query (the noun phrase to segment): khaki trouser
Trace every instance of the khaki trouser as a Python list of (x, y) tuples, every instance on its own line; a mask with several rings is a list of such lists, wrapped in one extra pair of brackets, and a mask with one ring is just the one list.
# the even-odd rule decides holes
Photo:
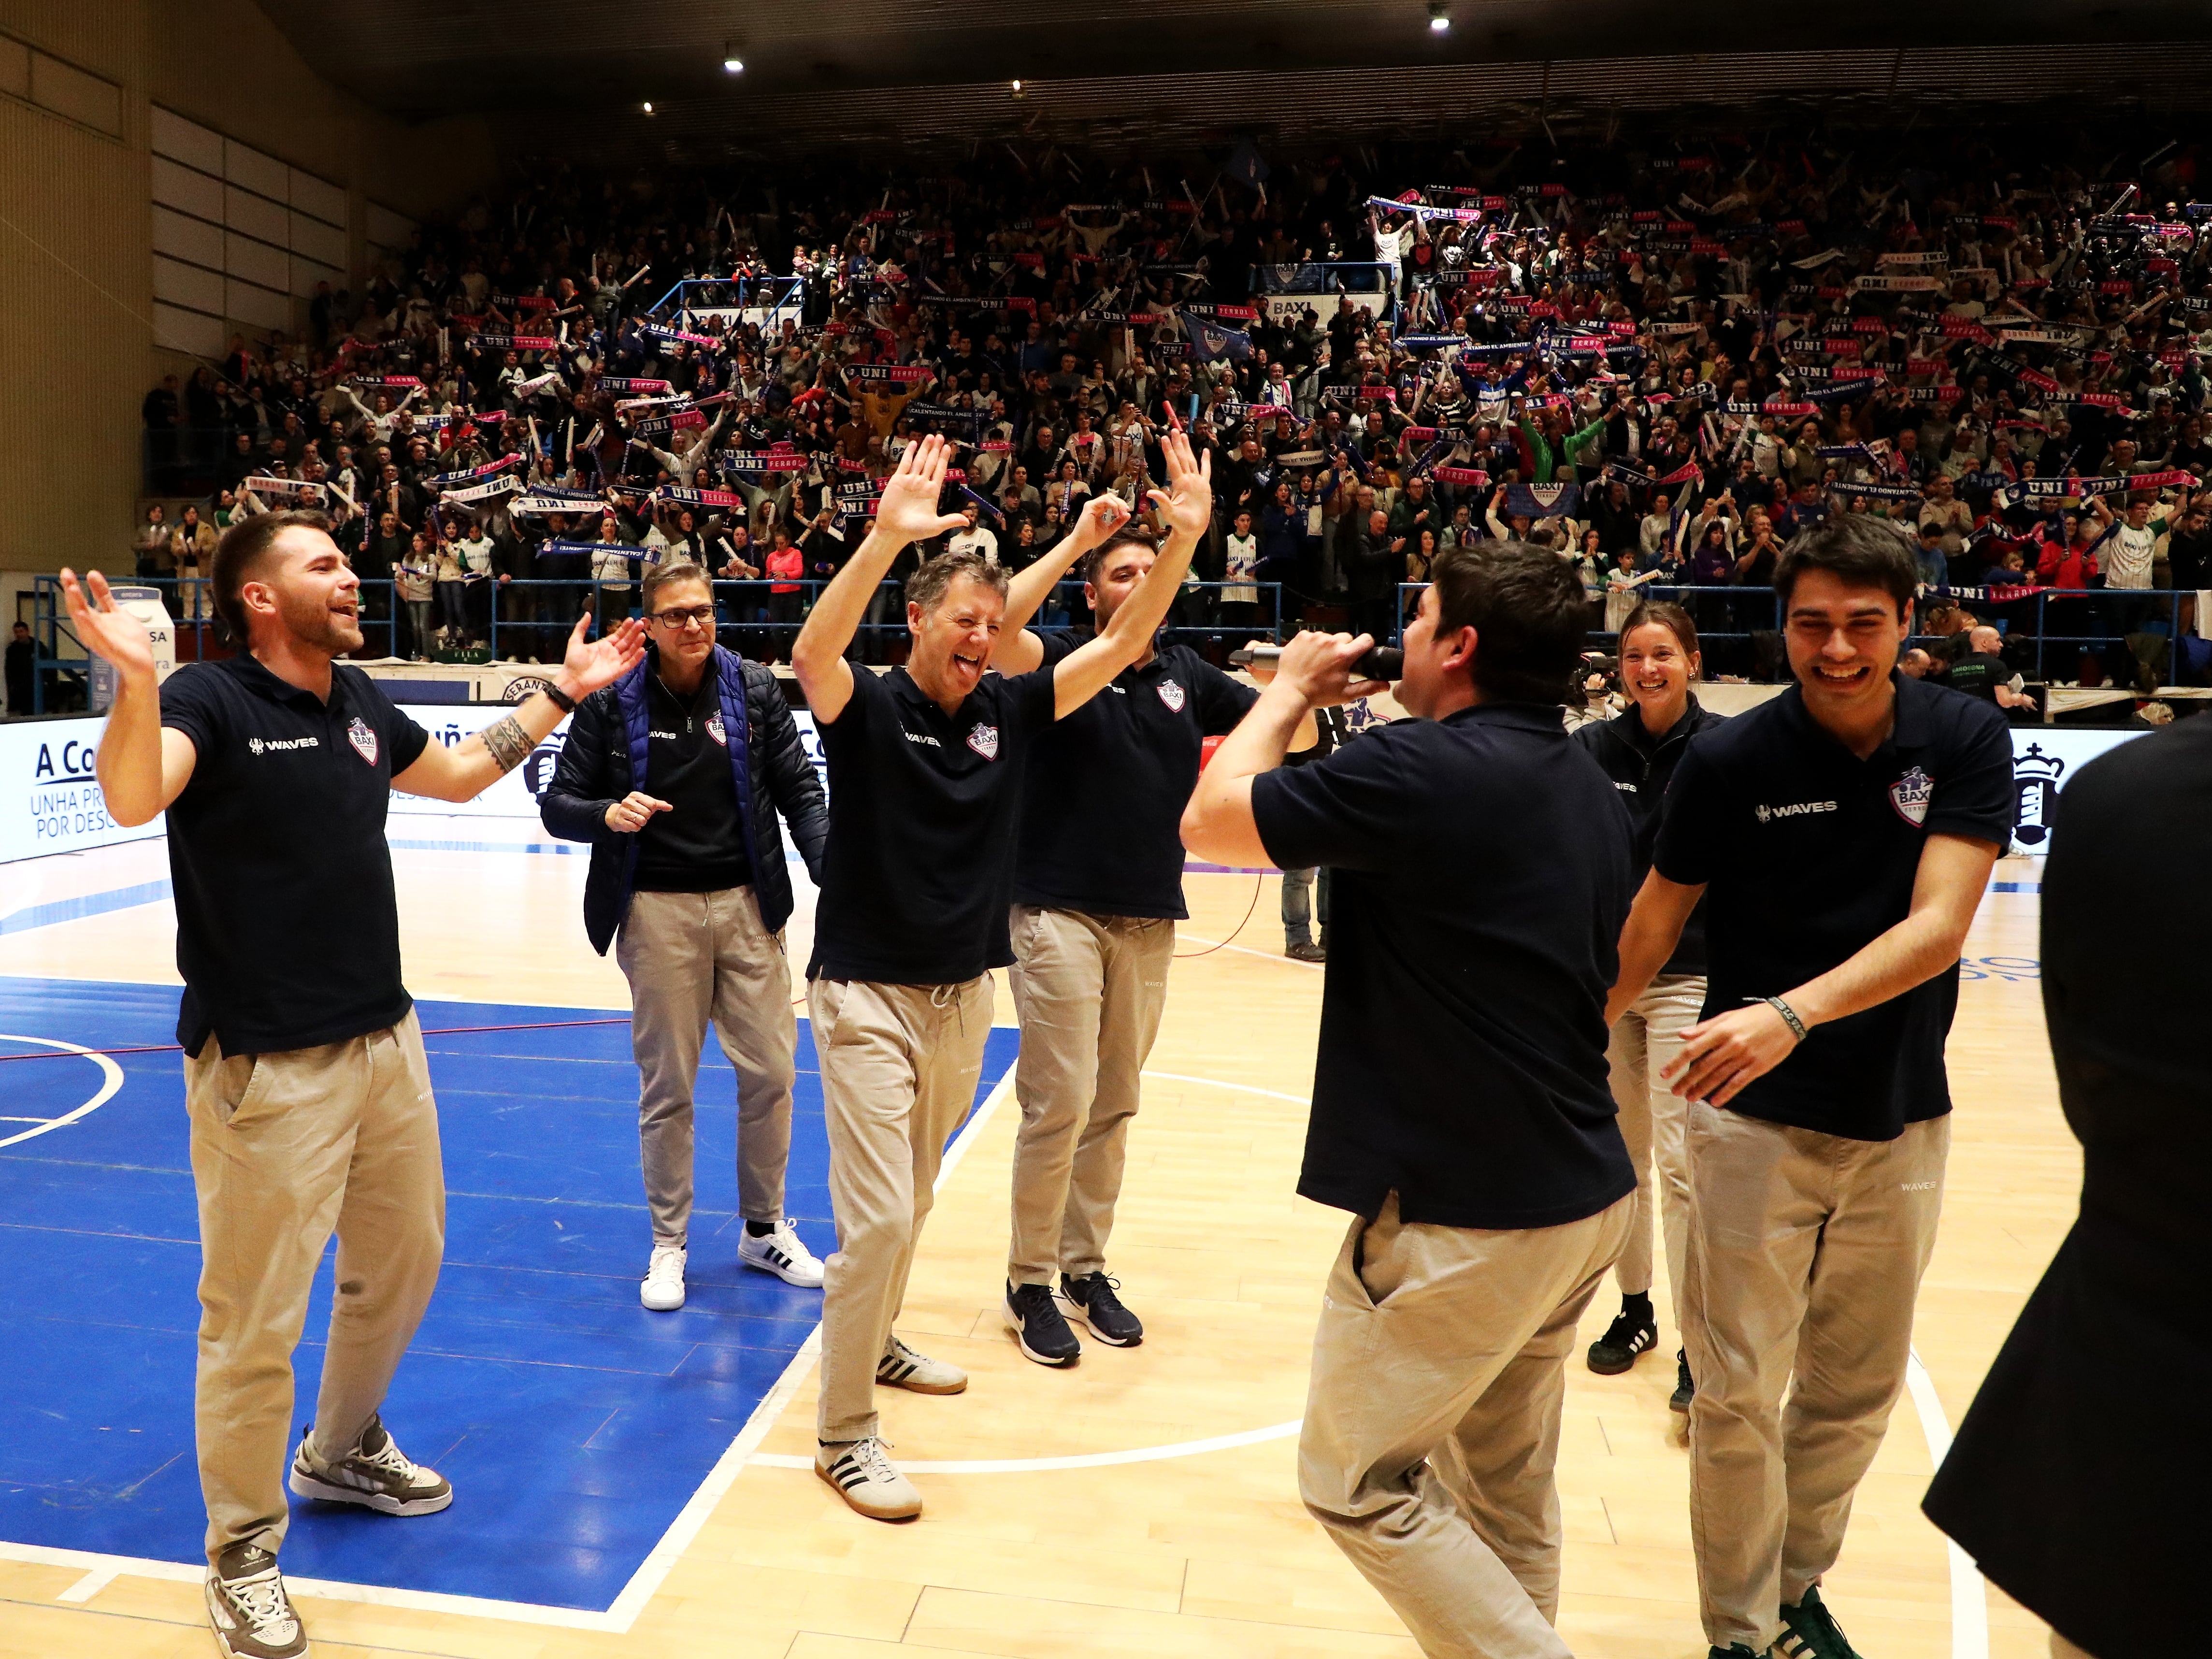
[(1553, 1478), (1566, 1363), (1581, 1315), (1625, 1243), (1636, 1207), (1632, 1194), (1580, 1221), (1544, 1229), (1490, 1231), (1401, 1222), (1395, 1193), (1373, 1224), (1354, 1220), (1327, 1284), (1300, 1449), (1300, 1491), (1309, 1510), (1394, 1608), (1430, 1659), (1565, 1659), (1570, 1650), (1552, 1628), (1559, 1593), (1561, 1522)]
[(931, 987), (817, 979), (808, 986), (812, 1031), (819, 1057), (830, 1159), (830, 1184), (840, 1247), (825, 1265), (818, 1438), (835, 1444), (877, 1434), (873, 1377), (899, 1313), (921, 1228), (932, 1207), (942, 1150), (972, 1103), (992, 1018), (993, 988), (987, 974), (961, 984)]
[(795, 1060), (795, 1024), (782, 935), (767, 930), (752, 886), (703, 893), (635, 892), (617, 944), (617, 957), (631, 989), (633, 1044), (641, 1077), (640, 1136), (643, 1177), (656, 1244), (686, 1244), (694, 1189), (694, 1086), (709, 1022), (737, 1074), (739, 1212), (747, 1221), (774, 1222), (782, 1218), (791, 1128)]
[(1686, 1103), (1661, 1075), (1682, 1051), (1681, 1031), (1698, 1018), (1707, 986), (1703, 975), (1667, 975), (1657, 978), (1614, 1024), (1607, 1048), (1612, 1091), (1618, 1108), (1620, 1128), (1638, 1176), (1636, 1214), (1628, 1241), (1614, 1268), (1620, 1288), (1626, 1295), (1647, 1293), (1653, 1285), (1655, 1218), (1663, 1239), (1676, 1331), (1680, 1331), (1690, 1197), (1690, 1174), (1685, 1139)]
[(1016, 905), (1010, 928), (1017, 961), (1009, 975), (1022, 1030), (1015, 1087), (1023, 1117), (1012, 1162), (1012, 1232), (1008, 1278), (1015, 1284), (1051, 1285), (1056, 1271), (1078, 1278), (1102, 1271), (1123, 1173), (1128, 1125), (1139, 1108), (1140, 1073), (1160, 1025), (1176, 930), (1172, 920), (1103, 916)]
[(1686, 1296), (1686, 1353), (1698, 1385), (1690, 1415), (1691, 1516), (1705, 1630), (1713, 1647), (1741, 1643), (1763, 1654), (1781, 1629), (1779, 1607), (1818, 1583), (1839, 1554), (1856, 1487), (1874, 1458), (1906, 1375), (1916, 1292), (1936, 1237), (1951, 1122), (1948, 1115), (1911, 1125), (1893, 1142), (1855, 1140), (1775, 1124), (1692, 1102), (1687, 1134), (1693, 1187)]
[(284, 1487), (294, 1400), (293, 1363), (317, 1266), (334, 1229), (338, 1237), (336, 1286), (313, 1431), (316, 1455), (332, 1462), (348, 1454), (376, 1410), (429, 1301), (441, 1261), (446, 1207), (437, 1119), (418, 1021), (412, 1011), (398, 1025), (353, 1039), (294, 1051), (225, 1057), (213, 1036), (184, 1066), (203, 1249), (195, 1407), (199, 1468), (208, 1513), (207, 1556), (244, 1540), (276, 1553), (289, 1525)]

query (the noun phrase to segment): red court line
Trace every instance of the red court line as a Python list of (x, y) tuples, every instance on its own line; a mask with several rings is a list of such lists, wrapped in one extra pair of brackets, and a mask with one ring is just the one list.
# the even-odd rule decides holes
[[(630, 1023), (629, 1016), (594, 1019), (490, 1024), (447, 1028), (424, 1029), (422, 1036), (500, 1032), (526, 1030), (562, 1029)], [(181, 1052), (181, 1045), (173, 1043), (86, 1050), (44, 1050), (33, 1053), (0, 1055), (0, 1063), (22, 1060), (86, 1058), (94, 1054), (109, 1056), (167, 1052)]]

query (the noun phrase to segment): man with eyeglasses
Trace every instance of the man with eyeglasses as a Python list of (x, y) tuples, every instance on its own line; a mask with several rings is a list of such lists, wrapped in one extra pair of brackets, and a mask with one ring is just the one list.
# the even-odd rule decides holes
[(593, 846), (583, 909), (588, 939), (602, 955), (611, 942), (631, 988), (633, 1046), (641, 1073), (640, 1153), (654, 1240), (640, 1297), (646, 1309), (668, 1312), (684, 1306), (694, 1186), (694, 1084), (710, 1023), (738, 1075), (739, 1261), (806, 1289), (821, 1286), (824, 1271), (783, 1212), (794, 1077), (795, 1028), (783, 933), (793, 902), (777, 815), (780, 811), (817, 881), (827, 823), (823, 792), (771, 671), (718, 645), (709, 573), (689, 561), (650, 568), (641, 585), (649, 636), (644, 661), (579, 706), (553, 779), (541, 799), (541, 817), (552, 834)]

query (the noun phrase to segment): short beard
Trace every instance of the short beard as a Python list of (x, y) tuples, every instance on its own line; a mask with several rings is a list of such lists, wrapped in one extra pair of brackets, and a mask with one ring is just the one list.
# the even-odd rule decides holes
[(329, 610), (327, 600), (314, 603), (303, 596), (288, 593), (283, 596), (278, 614), (287, 631), (298, 644), (340, 656), (359, 648), (364, 644), (364, 635), (357, 622), (343, 622)]

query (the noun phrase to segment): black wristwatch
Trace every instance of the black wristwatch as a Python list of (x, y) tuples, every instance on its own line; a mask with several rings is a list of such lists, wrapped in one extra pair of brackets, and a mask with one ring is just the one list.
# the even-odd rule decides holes
[(549, 682), (543, 688), (544, 693), (563, 714), (574, 714), (578, 703)]

